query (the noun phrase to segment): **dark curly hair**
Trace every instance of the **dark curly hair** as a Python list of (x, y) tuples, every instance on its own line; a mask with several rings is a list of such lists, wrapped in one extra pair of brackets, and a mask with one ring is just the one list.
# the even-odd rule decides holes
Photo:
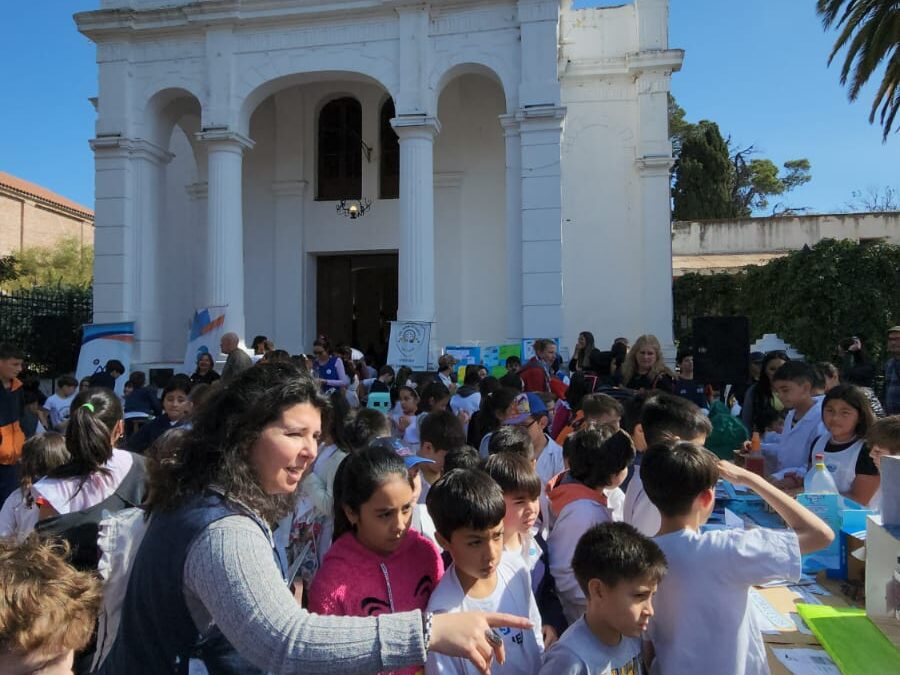
[(324, 413), (329, 405), (310, 376), (289, 363), (276, 362), (258, 364), (244, 371), (234, 381), (216, 389), (198, 412), (189, 431), (174, 431), (166, 435), (156, 454), (160, 461), (150, 470), (150, 489), (146, 507), (148, 511), (176, 509), (192, 497), (214, 486), (222, 491), (228, 499), (251, 509), (272, 524), (291, 511), (297, 494), (271, 495), (264, 492), (250, 460), (251, 449), (266, 427), (279, 419), (285, 410), (295, 405), (308, 403)]

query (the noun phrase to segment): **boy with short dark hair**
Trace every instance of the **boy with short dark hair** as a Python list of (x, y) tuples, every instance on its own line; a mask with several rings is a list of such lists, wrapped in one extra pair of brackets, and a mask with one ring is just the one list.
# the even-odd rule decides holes
[[(643, 439), (647, 447), (665, 442), (674, 442), (680, 440), (691, 441), (701, 445), (705, 442), (712, 429), (708, 416), (695, 404), (684, 398), (669, 393), (657, 393), (646, 398), (640, 412), (640, 421), (634, 426), (634, 437)], [(638, 468), (643, 459), (639, 457), (635, 464), (635, 471), (626, 489), (624, 509), (624, 521), (632, 525), (645, 536), (654, 536), (658, 532), (661, 522), (659, 512), (646, 495)]]
[(78, 381), (73, 377), (69, 375), (62, 375), (57, 380), (57, 392), (46, 399), (43, 406), (49, 416), (49, 422), (51, 430), (60, 431), (64, 429), (64, 424), (68, 421), (71, 404), (77, 393)]
[(419, 424), (420, 443), (418, 455), (430, 460), (434, 463), (424, 463), (421, 468), (422, 482), (422, 491), (418, 502), (424, 504), (431, 485), (439, 479), (443, 472), (444, 459), (449, 451), (462, 447), (465, 443), (466, 438), (463, 426), (456, 415), (449, 410), (430, 412)]
[(571, 623), (578, 619), (585, 609), (585, 598), (571, 567), (572, 556), (579, 539), (591, 526), (604, 522), (612, 522), (613, 516), (605, 491), (617, 487), (623, 480), (634, 457), (634, 447), (630, 436), (609, 426), (596, 427), (591, 425), (567, 438), (566, 447), (570, 470), (555, 480), (548, 493), (553, 522), (548, 539), (550, 566), (566, 618)]
[(504, 518), (504, 546), (507, 554), (520, 558), (530, 573), (532, 589), (535, 595), (543, 624), (542, 629), (545, 647), (556, 641), (567, 625), (551, 577), (547, 572), (547, 544), (536, 527), (540, 508), (538, 499), (541, 493), (540, 480), (534, 470), (533, 463), (520, 455), (508, 452), (501, 452), (490, 456), (483, 462), (483, 469), (501, 488), (506, 506), (506, 514)]
[(495, 432), (491, 434), (488, 446), (488, 457), (501, 453), (511, 453), (522, 457), (534, 467), (534, 447), (531, 438), (525, 429), (515, 426), (502, 426)]
[(788, 412), (785, 420), (784, 429), (777, 444), (762, 448), (766, 459), (768, 473), (783, 472), (791, 469), (804, 476), (809, 466), (809, 449), (814, 439), (828, 432), (822, 421), (822, 396), (814, 396), (813, 391), (817, 376), (813, 367), (801, 361), (787, 361), (772, 376), (772, 388)]
[[(678, 442), (673, 445), (655, 445), (645, 453), (640, 474), (647, 494), (662, 516), (661, 528), (655, 540), (668, 560), (669, 571), (658, 587), (655, 616), (648, 632), (657, 658), (653, 672), (662, 675), (702, 672), (741, 675), (761, 675), (769, 672), (762, 636), (752, 617), (749, 595), (750, 587), (776, 580), (799, 581), (802, 555), (827, 547), (835, 537), (829, 526), (799, 503), (756, 474), (716, 458), (711, 452), (691, 442)], [(749, 487), (782, 517), (787, 525), (786, 531), (763, 528), (701, 531), (715, 505), (715, 486), (720, 476), (736, 485)]]
[[(431, 596), (427, 611), (438, 613), (468, 611), (498, 611), (530, 618), (534, 629), (498, 631), (496, 636), (502, 639), (506, 655), (504, 664), (494, 664), (491, 673), (533, 673), (538, 670), (543, 649), (541, 619), (531, 588), (529, 573), (521, 561), (504, 554), (504, 520), (506, 505), (500, 487), (486, 473), (470, 470), (455, 470), (446, 474), (431, 487), (426, 503), (436, 525), (438, 543), (450, 553), (453, 561)], [(464, 675), (479, 673), (470, 662), (458, 657), (449, 657), (430, 651), (425, 667), (426, 675), (445, 673)]]
[(585, 614), (568, 628), (558, 642), (548, 650), (540, 674), (545, 675), (641, 674), (648, 671), (643, 665), (641, 637), (646, 630), (653, 614), (652, 600), (658, 584), (666, 572), (666, 559), (658, 546), (626, 523), (604, 523), (591, 528), (580, 539), (573, 555), (572, 565), (587, 602)]
[(581, 408), (576, 414), (572, 422), (562, 429), (556, 439), (557, 443), (564, 445), (566, 439), (572, 433), (588, 423), (603, 424), (609, 424), (618, 429), (624, 414), (624, 409), (621, 403), (609, 395), (600, 393), (586, 395), (582, 400)]
[(444, 473), (448, 473), (455, 469), (471, 469), (475, 470), (479, 469), (482, 460), (476, 449), (469, 445), (465, 445), (457, 449), (448, 451), (444, 459)]
[[(867, 433), (866, 440), (870, 448), (869, 453), (877, 469), (881, 472), (881, 458), (888, 455), (900, 455), (900, 415), (893, 415), (876, 421)], [(880, 485), (878, 490), (870, 501), (868, 507), (875, 511), (880, 511), (882, 506), (882, 493)]]
[(517, 414), (504, 420), (503, 424), (522, 427), (531, 438), (533, 445), (536, 471), (544, 484), (564, 470), (562, 447), (550, 438), (545, 432), (549, 419), (548, 409), (542, 398), (534, 392), (518, 394), (514, 402)]

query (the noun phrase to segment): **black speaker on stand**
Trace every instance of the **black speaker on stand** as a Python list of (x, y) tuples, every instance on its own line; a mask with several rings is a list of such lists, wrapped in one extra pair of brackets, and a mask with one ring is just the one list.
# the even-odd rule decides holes
[(749, 363), (749, 322), (746, 316), (735, 316), (731, 317), (698, 317), (693, 319), (692, 349), (694, 360), (694, 377), (697, 381), (716, 384), (734, 384), (743, 383), (748, 379)]

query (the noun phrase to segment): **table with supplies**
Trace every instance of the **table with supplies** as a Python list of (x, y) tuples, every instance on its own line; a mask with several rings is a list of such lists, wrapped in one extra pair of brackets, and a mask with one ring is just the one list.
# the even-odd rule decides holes
[[(858, 578), (836, 579), (821, 571), (817, 573), (804, 574), (799, 583), (775, 582), (751, 590), (750, 601), (765, 642), (770, 671), (775, 675), (854, 675), (866, 673), (900, 673), (900, 636), (878, 627), (865, 615), (865, 588)], [(717, 504), (708, 527), (755, 527), (782, 528), (786, 525), (760, 498), (749, 492), (735, 489), (729, 484), (721, 482), (717, 489)]]

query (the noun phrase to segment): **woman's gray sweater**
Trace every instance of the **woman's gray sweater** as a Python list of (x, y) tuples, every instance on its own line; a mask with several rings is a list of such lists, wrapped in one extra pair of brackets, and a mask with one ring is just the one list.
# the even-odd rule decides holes
[(240, 654), (261, 669), (278, 674), (297, 673), (310, 674), (338, 672), (347, 675), (389, 671), (425, 663), (426, 655), (421, 614), (418, 610), (369, 618), (315, 616), (301, 608), (287, 587), (273, 558), (272, 544), (258, 524), (246, 516), (234, 515), (216, 521), (200, 534), (191, 546), (184, 567), (185, 598), (195, 623), (202, 632), (213, 622)]

